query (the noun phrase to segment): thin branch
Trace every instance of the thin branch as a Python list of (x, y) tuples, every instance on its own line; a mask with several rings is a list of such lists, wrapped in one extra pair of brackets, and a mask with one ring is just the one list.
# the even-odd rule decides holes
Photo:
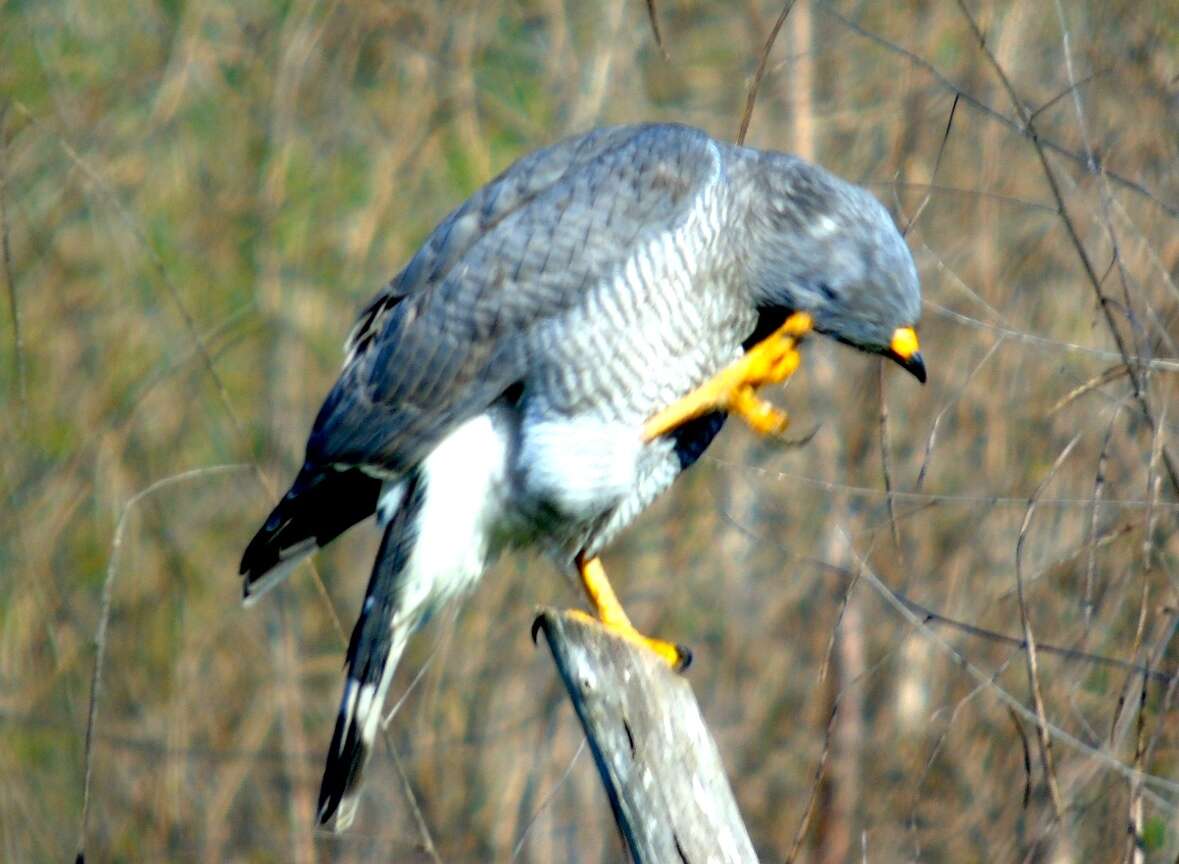
[(388, 751), (392, 757), (398, 776), (407, 799), (419, 833), (422, 839), (423, 850), (430, 858), (433, 864), (442, 864), (426, 822), (407, 774), (398, 753), (387, 732), (383, 735)]
[[(829, 481), (798, 473), (771, 470), (758, 466), (726, 461), (717, 457), (706, 456), (707, 463), (722, 467), (736, 468), (784, 482), (805, 484), (811, 487), (868, 498), (879, 498), (889, 495), (897, 499), (925, 505), (982, 505), (991, 507), (998, 506), (1026, 506), (1028, 496), (998, 495), (975, 495), (895, 490), (889, 494), (876, 487), (860, 486)], [(1043, 507), (1078, 508), (1092, 506), (1092, 497), (1053, 497), (1039, 499), (1038, 506)], [(1143, 510), (1151, 506), (1151, 502), (1145, 499), (1105, 499), (1104, 506)], [(1179, 511), (1179, 502), (1165, 501), (1155, 501), (1152, 506), (1174, 512)]]
[[(931, 182), (936, 179), (939, 168), (946, 149), (955, 115), (961, 98), (955, 95), (947, 120), (946, 125), (931, 174)], [(931, 199), (933, 188), (931, 184), (913, 216), (907, 223), (902, 231), (902, 236), (906, 236), (919, 219)]]
[(1145, 523), (1145, 534), (1143, 542), (1143, 565), (1145, 574), (1149, 574), (1153, 568), (1155, 561), (1153, 541), (1157, 520), (1156, 504), (1160, 495), (1161, 476), (1159, 470), (1159, 463), (1164, 451), (1164, 434), (1167, 411), (1165, 402), (1159, 425), (1153, 436), (1151, 458), (1148, 469), (1147, 495), (1148, 501)]
[(28, 409), (27, 398), (27, 384), (19, 306), (11, 253), (10, 232), (7, 207), (8, 177), (8, 145), (5, 120), (9, 106), (6, 102), (0, 109), (0, 253), (8, 296), (13, 336), (13, 359), (17, 389), (17, 398), (22, 423), (27, 422)]
[(588, 739), (583, 737), (570, 761), (553, 787), (549, 790), (525, 825), (512, 852), (511, 860), (516, 861), (523, 850), (529, 834), (539, 816), (544, 812), (567, 781), (588, 743)]
[(1032, 788), (1032, 779), (1030, 746), (1025, 732), (1018, 716), (1012, 709), (1008, 708), (1008, 714), (1021, 740), (1025, 778), (1024, 790), (1022, 802), (1022, 809), (1026, 810), (1029, 804)]
[[(884, 583), (862, 556), (853, 552), (862, 568), (862, 576), (901, 617), (925, 635), (927, 639), (955, 664), (1027, 722), (1039, 723), (1039, 718), (1020, 701), (994, 682), (987, 674), (923, 623), (916, 614), (908, 608), (899, 595)], [(1048, 720), (1044, 729), (1055, 740), (1075, 751), (1106, 766), (1110, 770), (1127, 779), (1138, 779), (1143, 783), (1143, 794), (1155, 805), (1169, 812), (1176, 806), (1176, 801), (1166, 799), (1157, 789), (1179, 798), (1179, 782), (1146, 773), (1120, 762), (1102, 749), (1093, 746)], [(833, 566), (820, 561), (814, 561), (819, 566)]]
[(665, 62), (670, 62), (671, 58), (668, 50), (665, 45), (660, 28), (656, 6), (656, 0), (646, 0), (646, 6), (650, 25), (656, 45), (657, 45)]
[(1029, 684), (1033, 697), (1037, 722), (1036, 728), (1044, 771), (1057, 823), (1063, 825), (1064, 808), (1059, 789), (1051, 747), (1051, 740), (1047, 731), (1047, 722), (1039, 676), (1036, 644), (1027, 611), (1022, 570), (1023, 549), (1036, 507), (1037, 498), (1049, 484), (1081, 438), (1082, 433), (1077, 433), (1062, 450), (1046, 475), (1030, 498), (1018, 535), (1015, 554), (1015, 569), (1018, 604), (1023, 635), (1027, 649), (1025, 654)]
[(251, 470), (254, 466), (242, 463), (197, 468), (158, 480), (131, 497), (123, 507), (116, 528), (103, 584), (98, 622), (94, 639), (95, 659), (92, 671), (84, 749), (82, 807), (76, 857), (77, 862), (84, 861), (85, 842), (87, 834), (93, 762), (93, 746), (102, 682), (102, 672), (106, 653), (107, 635), (115, 578), (125, 531), (131, 511), (147, 497), (166, 488), (203, 477)]
[(765, 72), (769, 56), (781, 29), (795, 3), (795, 0), (786, 0), (764, 44), (756, 70), (748, 88), (745, 105), (736, 139), (736, 143), (740, 145), (744, 144), (752, 116), (759, 88)]
[[(786, 864), (791, 864), (796, 860), (809, 827), (819, 795), (830, 754), (833, 733), (841, 701), (841, 694), (837, 694), (827, 720), (825, 729), (823, 750), (813, 775), (810, 793), (794, 838), (791, 849), (785, 860)], [(818, 685), (823, 684), (827, 677), (834, 652), (837, 634), (846, 612), (852, 595), (858, 583), (858, 574), (853, 573), (846, 589), (843, 593), (827, 643), (817, 680)]]
[[(1083, 354), (1106, 361), (1119, 361), (1154, 371), (1160, 371), (1170, 373), (1179, 373), (1179, 360), (1157, 359), (1132, 355), (1128, 357), (1122, 353), (1054, 339), (1023, 331), (975, 318), (930, 300), (925, 300), (924, 305), (938, 314), (962, 324), (981, 330), (987, 330), (1010, 339), (1047, 349), (1061, 350)], [(1111, 305), (1117, 301), (1108, 300)]]
[(1113, 68), (1106, 68), (1089, 74), (1083, 78), (1072, 82), (1065, 89), (1031, 112), (1030, 117), (1033, 121), (1061, 100), (1077, 93), (1081, 88), (1110, 73)]
[[(961, 97), (967, 104), (1021, 136), (1038, 140), (1041, 146), (1082, 166), (1087, 166), (1087, 158), (1070, 150), (1050, 139), (1034, 137), (1027, 123), (1018, 123), (985, 103), (950, 80), (929, 61), (913, 52), (888, 40), (850, 20), (828, 3), (821, 0), (814, 0), (816, 6), (831, 16), (852, 32), (891, 52), (903, 57), (911, 63), (929, 74), (945, 89)], [(1179, 219), (1179, 207), (1160, 200), (1142, 185), (1119, 174), (1103, 169), (1104, 175), (1121, 187), (1146, 199), (1175, 219)]]
[(830, 755), (832, 735), (836, 718), (838, 714), (839, 704), (837, 700), (829, 715), (825, 731), (823, 749), (813, 775), (810, 793), (806, 804), (790, 850), (785, 859), (785, 864), (792, 864), (797, 858), (811, 821)]
[[(957, 0), (957, 5), (969, 24), (982, 52), (994, 70), (1019, 115), (1024, 132), (1033, 144), (1067, 233), (1081, 263), (1113, 339), (1123, 360), (1127, 365), (1135, 396), (1152, 431), (1156, 428), (1156, 422), (1149, 404), (1143, 381), (1137, 371), (1129, 350), (1113, 316), (1113, 309), (1101, 286), (1101, 280), (1097, 275), (1089, 255), (1067, 210), (1057, 177), (1048, 160), (1046, 150), (1047, 142), (1041, 140), (1032, 120), (1001, 65), (987, 44), (985, 35), (963, 0)], [(1179, 469), (1175, 466), (1168, 450), (1164, 447), (1163, 460), (1173, 489), (1179, 493)], [(1082, 164), (1091, 168), (1093, 160), (1087, 157)]]
[(1096, 537), (1101, 509), (1101, 501), (1104, 494), (1109, 449), (1114, 429), (1122, 406), (1118, 406), (1107, 428), (1099, 456), (1094, 484), (1093, 503), (1086, 538), (1089, 549), (1088, 553), (1082, 605), (1084, 620), (1084, 630), (1087, 634), (1091, 626), (1093, 611), (1093, 587), (1095, 582), (1097, 545), (1094, 541)]
[(975, 377), (1003, 343), (1004, 339), (1000, 337), (991, 346), (971, 371), (952, 397), (948, 400), (935, 417), (930, 429), (923, 452), (922, 461), (913, 488), (919, 492), (923, 487), (934, 447), (936, 443), (938, 431), (943, 420), (962, 397)]
[(896, 518), (895, 499), (891, 493), (893, 488), (890, 465), (890, 456), (888, 438), (888, 414), (885, 365), (882, 361), (877, 364), (878, 368), (878, 385), (880, 405), (878, 423), (882, 475), (886, 496), (886, 503), (892, 539), (896, 549), (900, 552), (902, 547)]
[(893, 178), (885, 180), (862, 180), (861, 184), (870, 188), (903, 189), (937, 192), (943, 194), (968, 196), (1024, 208), (1030, 210), (1055, 214), (1057, 209), (1046, 204), (1010, 195), (985, 190), (951, 186), (931, 182), (927, 183), (908, 181)]
[(1124, 364), (1119, 363), (1107, 369), (1078, 386), (1062, 397), (1046, 412), (1045, 418), (1049, 418), (1058, 413), (1070, 404), (1082, 396), (1115, 381), (1128, 374), (1128, 367)]
[[(913, 800), (910, 808), (909, 829), (914, 839), (914, 854), (910, 860), (918, 861), (922, 859), (920, 840), (917, 830), (917, 810), (920, 804), (922, 792), (936, 760), (947, 743), (950, 732), (961, 710), (987, 688), (978, 682), (954, 707), (944, 729), (940, 733), (925, 762), (915, 785)], [(1001, 663), (991, 676), (990, 683), (993, 685), (1007, 668), (1011, 660)], [(939, 709), (931, 716), (932, 720), (945, 709)]]
[[(1179, 675), (1148, 665), (1045, 643), (1037, 643), (1038, 654), (1052, 656), (1071, 662), (1082, 662), (1090, 665), (1122, 671), (1143, 676), (1148, 680), (1161, 684), (1172, 685), (1179, 684)], [(1022, 651), (1028, 649), (1025, 640), (973, 625), (938, 613), (914, 601), (901, 592), (895, 592), (897, 598), (906, 608), (920, 616), (923, 624), (928, 625), (934, 624), (944, 626), (970, 636), (1001, 645), (1007, 645)]]

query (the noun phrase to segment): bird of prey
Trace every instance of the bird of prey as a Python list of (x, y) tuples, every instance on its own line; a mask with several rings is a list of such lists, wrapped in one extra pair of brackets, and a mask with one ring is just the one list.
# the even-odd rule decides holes
[(798, 365), (797, 342), (810, 330), (864, 351), (890, 357), (924, 382), (925, 371), (915, 331), (922, 301), (913, 258), (885, 208), (869, 192), (797, 157), (722, 143), (691, 127), (649, 124), (598, 129), (524, 156), (444, 218), (408, 263), (364, 308), (346, 343), (346, 360), (313, 425), (301, 471), (245, 551), (241, 564), (247, 603), (282, 579), (300, 559), (375, 512), (383, 536), (347, 654), (347, 676), (319, 797), (318, 821), (339, 830), (353, 820), (362, 770), (370, 753), (395, 667), (411, 634), (442, 605), (469, 590), (502, 551), (528, 547), (545, 551), (560, 569), (579, 579), (602, 625), (655, 651), (676, 669), (687, 664), (683, 647), (639, 634), (622, 609), (597, 558), (604, 547), (701, 455), (731, 413), (763, 432), (781, 431), (786, 416), (756, 395), (758, 386), (786, 379)]

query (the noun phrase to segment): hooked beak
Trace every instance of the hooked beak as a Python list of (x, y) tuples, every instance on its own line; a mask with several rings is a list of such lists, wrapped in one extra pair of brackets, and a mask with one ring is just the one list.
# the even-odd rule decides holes
[(919, 380), (923, 385), (926, 381), (926, 369), (919, 348), (919, 343), (914, 327), (901, 327), (894, 331), (889, 347), (884, 353)]

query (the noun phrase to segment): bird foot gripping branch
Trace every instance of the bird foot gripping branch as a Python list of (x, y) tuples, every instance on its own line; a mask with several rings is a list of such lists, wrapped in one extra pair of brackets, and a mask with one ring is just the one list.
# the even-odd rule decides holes
[(646, 636), (637, 630), (629, 619), (609, 582), (600, 559), (596, 557), (588, 559), (579, 559), (577, 563), (583, 587), (597, 614), (596, 618), (580, 610), (565, 610), (564, 615), (599, 626), (627, 641), (652, 651), (675, 671), (683, 671), (690, 665), (692, 658), (691, 651), (683, 646), (663, 640)]
[[(658, 413), (644, 425), (643, 440), (649, 441), (671, 432), (688, 421), (713, 411), (723, 411), (740, 416), (757, 432), (764, 435), (782, 433), (788, 425), (787, 415), (757, 395), (757, 389), (765, 385), (783, 382), (797, 370), (801, 360), (797, 347), (802, 338), (813, 328), (813, 321), (807, 313), (798, 312), (790, 316), (779, 328), (748, 351), (742, 357), (686, 396)], [(583, 587), (597, 614), (596, 618), (578, 610), (570, 610), (565, 614), (603, 627), (621, 638), (652, 651), (673, 669), (679, 671), (685, 669), (691, 661), (691, 653), (685, 647), (643, 635), (631, 623), (613, 590), (599, 558), (578, 559), (578, 568)]]
[(676, 403), (660, 411), (644, 425), (643, 440), (649, 441), (669, 433), (690, 420), (713, 411), (722, 411), (741, 416), (758, 434), (777, 435), (785, 431), (789, 421), (786, 414), (757, 395), (757, 389), (764, 385), (784, 382), (795, 372), (801, 360), (797, 347), (802, 338), (813, 329), (813, 321), (806, 312), (795, 312), (779, 328), (748, 351), (743, 356)]

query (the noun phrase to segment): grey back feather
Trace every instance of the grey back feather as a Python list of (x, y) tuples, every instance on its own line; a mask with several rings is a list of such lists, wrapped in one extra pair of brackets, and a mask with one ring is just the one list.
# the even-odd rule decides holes
[(705, 134), (685, 127), (635, 126), (597, 130), (521, 159), (444, 220), (400, 274), (364, 310), (350, 338), (348, 361), (318, 416), (308, 444), (308, 460), (321, 464), (363, 465), (385, 472), (400, 473), (415, 465), (448, 430), (482, 410), (525, 373), (524, 336), (538, 324), (570, 310), (605, 276), (624, 264), (641, 235), (669, 230), (688, 215), (697, 195), (717, 174), (717, 149)]

